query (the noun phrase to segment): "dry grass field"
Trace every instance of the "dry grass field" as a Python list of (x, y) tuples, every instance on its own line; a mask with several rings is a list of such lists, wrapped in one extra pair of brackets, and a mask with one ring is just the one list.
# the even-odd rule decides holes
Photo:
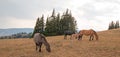
[(18, 39), (1, 39), (0, 42), (0, 57), (120, 57), (120, 29), (113, 29), (115, 30), (110, 30), (106, 31), (98, 32), (99, 37), (99, 41), (93, 40), (94, 41), (89, 41), (89, 37), (87, 36), (83, 36), (83, 40), (82, 41), (78, 41), (77, 39), (70, 40), (70, 39), (65, 40), (64, 41), (63, 36), (59, 36), (47, 37), (47, 39), (51, 46), (51, 53), (50, 53), (45, 50), (45, 46), (43, 44), (42, 48), (42, 52), (41, 53), (35, 50), (35, 45), (33, 41), (33, 39), (22, 39), (24, 38)]

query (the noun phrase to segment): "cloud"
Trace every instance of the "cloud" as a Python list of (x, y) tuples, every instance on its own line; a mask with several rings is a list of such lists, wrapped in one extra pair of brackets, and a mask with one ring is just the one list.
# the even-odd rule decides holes
[(53, 9), (57, 10), (56, 11), (56, 13), (60, 12), (61, 14), (62, 15), (65, 11), (67, 8), (71, 10), (73, 15), (77, 21), (78, 25), (77, 23), (79, 29), (92, 29), (90, 28), (97, 30), (106, 30), (108, 27), (109, 22), (117, 20), (120, 20), (120, 1), (118, 0), (59, 0), (61, 1), (55, 0), (0, 0), (0, 24), (1, 22), (0, 26), (1, 26), (0, 28), (4, 28), (17, 27), (31, 27), (33, 28), (35, 24), (35, 22), (37, 17), (41, 17), (42, 14), (44, 14), (45, 18), (45, 20), (48, 15), (50, 16), (52, 12)]
[(0, 28), (27, 28), (25, 27), (30, 28), (34, 28), (36, 20), (32, 19), (28, 20), (30, 19), (20, 19), (13, 17), (7, 17), (3, 19), (0, 21)]
[(46, 13), (44, 12), (50, 11), (54, 8), (56, 8), (56, 10), (63, 10), (64, 6), (66, 9), (65, 4), (68, 0), (64, 0), (66, 1), (62, 0), (59, 2), (56, 0), (50, 0), (52, 1), (48, 0), (1, 0), (0, 3), (0, 8), (1, 6), (0, 11), (1, 12), (0, 16), (12, 16), (18, 18), (32, 18), (35, 16), (32, 14), (40, 13), (40, 15)]
[(113, 4), (109, 2), (103, 2), (105, 3), (101, 2), (96, 1), (98, 2), (95, 1), (90, 2), (86, 3), (81, 6), (78, 6), (76, 11), (77, 15), (75, 15), (79, 17), (77, 17), (78, 23), (79, 30), (80, 29), (91, 29), (92, 28), (96, 30), (107, 30), (109, 22), (116, 20), (120, 20), (120, 16), (119, 18), (120, 13), (119, 8), (120, 10), (120, 5), (115, 3)]
[(95, 0), (93, 1), (100, 2), (107, 2), (111, 3), (120, 4), (120, 0)]

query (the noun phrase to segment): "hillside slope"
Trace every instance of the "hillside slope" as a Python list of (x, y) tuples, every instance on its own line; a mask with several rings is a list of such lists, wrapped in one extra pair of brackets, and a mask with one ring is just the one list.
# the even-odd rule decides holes
[(8, 39), (0, 40), (0, 53), (1, 57), (120, 57), (120, 29), (116, 29), (114, 30), (110, 30), (106, 31), (98, 32), (99, 37), (99, 41), (93, 40), (94, 41), (89, 41), (89, 37), (87, 36), (83, 36), (83, 40), (81, 41), (76, 40), (78, 39), (74, 39), (70, 40), (68, 36), (68, 38), (69, 39), (65, 40), (64, 41), (63, 36), (59, 36), (47, 37), (47, 39), (50, 44), (52, 51), (53, 52), (49, 53), (45, 50), (45, 46), (43, 44), (42, 48), (42, 52), (41, 53), (35, 50), (35, 45), (33, 41), (33, 39)]

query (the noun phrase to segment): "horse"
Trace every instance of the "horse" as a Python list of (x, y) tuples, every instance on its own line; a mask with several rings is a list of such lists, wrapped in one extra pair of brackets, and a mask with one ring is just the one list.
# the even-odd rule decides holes
[(97, 41), (98, 40), (98, 36), (96, 32), (92, 29), (89, 30), (83, 30), (79, 31), (79, 35), (78, 40), (80, 40), (81, 39), (82, 41), (82, 37), (83, 35), (90, 36), (89, 42), (90, 41), (94, 39), (94, 35)]
[(72, 38), (73, 38), (77, 39), (79, 36), (79, 34), (77, 33), (73, 34), (72, 33)]
[(67, 39), (67, 35), (70, 35), (70, 38), (71, 40), (72, 34), (76, 33), (75, 32), (68, 30), (67, 29), (64, 33), (64, 39)]
[(46, 47), (46, 50), (49, 52), (51, 52), (51, 49), (49, 44), (46, 39), (44, 35), (39, 33), (35, 33), (34, 36), (33, 36), (36, 47), (36, 52), (39, 48), (39, 52), (41, 52), (41, 47), (43, 43)]

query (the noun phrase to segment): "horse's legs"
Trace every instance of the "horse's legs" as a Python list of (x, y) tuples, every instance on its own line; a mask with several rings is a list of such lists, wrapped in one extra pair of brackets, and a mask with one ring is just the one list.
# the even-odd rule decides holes
[(70, 41), (72, 37), (72, 36), (71, 34), (70, 37)]
[(79, 37), (77, 36), (74, 38), (77, 39)]
[(90, 37), (89, 41), (93, 40), (94, 36), (92, 35), (90, 35)]
[(36, 52), (38, 48), (38, 44), (36, 43), (35, 42), (36, 46)]
[(79, 38), (78, 37), (78, 35), (75, 35), (75, 39)]
[(78, 37), (78, 41), (80, 38), (80, 34)]
[(92, 35), (90, 35), (89, 41), (91, 41)]
[(82, 41), (82, 36), (84, 35), (79, 35), (78, 38), (79, 41), (81, 39)]
[(41, 52), (41, 49), (42, 43), (43, 42), (39, 43), (39, 52)]
[(92, 41), (94, 39), (94, 35), (92, 35)]
[(83, 36), (83, 35), (79, 36), (81, 37), (81, 41)]
[(64, 39), (68, 38), (67, 37), (67, 35), (64, 35)]

